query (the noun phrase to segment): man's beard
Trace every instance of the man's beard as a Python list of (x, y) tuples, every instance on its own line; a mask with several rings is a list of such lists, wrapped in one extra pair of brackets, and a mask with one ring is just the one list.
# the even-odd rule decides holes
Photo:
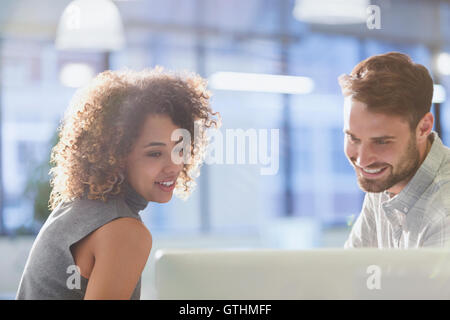
[[(369, 179), (362, 176), (357, 173), (358, 184), (363, 191), (368, 192), (378, 193), (389, 189), (400, 182), (408, 180), (415, 174), (420, 164), (420, 157), (414, 138), (415, 134), (411, 134), (410, 140), (407, 148), (404, 154), (398, 163), (398, 167), (394, 169), (392, 165), (390, 165), (385, 169), (390, 171), (389, 175), (381, 180), (379, 179)], [(376, 165), (376, 167), (381, 167), (386, 164)]]

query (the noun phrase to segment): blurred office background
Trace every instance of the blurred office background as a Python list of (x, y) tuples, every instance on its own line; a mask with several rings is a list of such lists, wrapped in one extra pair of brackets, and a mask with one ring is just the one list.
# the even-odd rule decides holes
[[(331, 1), (259, 0), (95, 0), (83, 1), (57, 0), (0, 0), (0, 162), (0, 297), (13, 298), (31, 245), (47, 215), (49, 154), (55, 142), (56, 129), (70, 99), (78, 87), (103, 70), (124, 68), (141, 69), (160, 65), (167, 69), (195, 71), (209, 80), (213, 109), (219, 111), (223, 118), (222, 135), (229, 129), (280, 129), (279, 169), (276, 175), (261, 175), (261, 164), (213, 164), (203, 166), (196, 190), (187, 201), (176, 199), (165, 205), (150, 204), (141, 216), (153, 235), (154, 248), (144, 276), (143, 298), (152, 298), (152, 262), (154, 250), (161, 247), (252, 248), (304, 249), (342, 246), (361, 207), (363, 196), (356, 183), (355, 175), (343, 152), (342, 113), (343, 101), (337, 79), (340, 74), (349, 73), (358, 62), (372, 55), (394, 51), (406, 53), (430, 70), (437, 86), (433, 107), (437, 122), (435, 128), (448, 146), (450, 142), (450, 115), (445, 92), (450, 90), (450, 1), (430, 0)], [(269, 85), (269, 93), (256, 80), (244, 91), (231, 87), (243, 74), (294, 76), (299, 83), (296, 91), (283, 90), (282, 79)], [(61, 24), (77, 28), (81, 17), (93, 19), (87, 34), (80, 37), (69, 35), (65, 40)], [(235, 72), (230, 82), (220, 78), (221, 72)]]

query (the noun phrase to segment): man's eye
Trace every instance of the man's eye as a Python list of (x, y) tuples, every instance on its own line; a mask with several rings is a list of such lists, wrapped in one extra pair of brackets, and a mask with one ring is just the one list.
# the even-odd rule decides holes
[(152, 152), (147, 155), (150, 157), (159, 157), (161, 156), (161, 152)]
[(350, 135), (347, 135), (347, 137), (350, 141), (355, 142), (359, 140), (354, 137)]
[(385, 145), (389, 143), (391, 141), (387, 141), (381, 140), (380, 141), (376, 141), (376, 144), (383, 145)]

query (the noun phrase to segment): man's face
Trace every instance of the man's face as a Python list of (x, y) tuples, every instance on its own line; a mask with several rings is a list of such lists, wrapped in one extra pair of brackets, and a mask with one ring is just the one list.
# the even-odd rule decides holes
[(167, 115), (149, 115), (144, 123), (142, 130), (136, 141), (132, 150), (127, 159), (127, 178), (131, 186), (143, 197), (148, 201), (163, 203), (167, 202), (171, 199), (175, 185), (179, 175), (183, 168), (183, 163), (177, 164), (172, 161), (172, 151), (178, 143), (171, 140), (171, 135), (174, 130), (179, 129)]
[(345, 153), (350, 162), (355, 169), (359, 186), (366, 192), (381, 192), (386, 190), (396, 194), (403, 189), (416, 172), (420, 164), (420, 158), (415, 133), (411, 131), (409, 123), (402, 117), (368, 111), (366, 104), (349, 97), (345, 100), (344, 113)]

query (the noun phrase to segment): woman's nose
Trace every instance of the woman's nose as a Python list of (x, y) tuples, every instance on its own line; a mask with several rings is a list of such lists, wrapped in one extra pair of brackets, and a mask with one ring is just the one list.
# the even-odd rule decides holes
[(168, 163), (167, 163), (163, 169), (163, 172), (168, 175), (176, 174), (180, 171), (180, 167), (182, 167), (182, 165), (174, 163), (174, 162), (169, 159)]

